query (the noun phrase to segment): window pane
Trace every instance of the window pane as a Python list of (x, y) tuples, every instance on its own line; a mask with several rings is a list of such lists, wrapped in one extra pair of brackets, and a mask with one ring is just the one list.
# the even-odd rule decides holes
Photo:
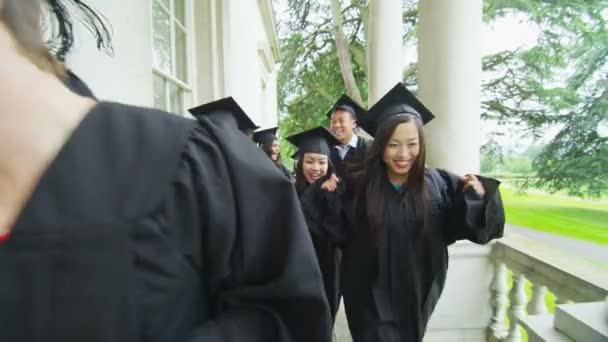
[(186, 0), (174, 0), (174, 15), (177, 20), (184, 26), (186, 25), (185, 18), (186, 18), (185, 13), (185, 4)]
[(167, 111), (167, 102), (165, 90), (165, 83), (166, 83), (165, 79), (153, 73), (153, 80), (154, 102), (154, 106), (155, 108)]
[(186, 33), (182, 29), (175, 25), (175, 31), (176, 47), (175, 45), (176, 53), (176, 75), (178, 79), (186, 83), (188, 82), (187, 67), (187, 56)]
[(183, 98), (183, 90), (178, 86), (172, 83), (169, 83), (170, 108), (170, 112), (180, 115), (184, 115)]
[(170, 7), (170, 0), (160, 0), (166, 7), (168, 10)]
[(159, 4), (155, 1), (153, 4), (153, 60), (154, 66), (163, 71), (172, 74), (171, 42), (170, 16), (165, 12)]

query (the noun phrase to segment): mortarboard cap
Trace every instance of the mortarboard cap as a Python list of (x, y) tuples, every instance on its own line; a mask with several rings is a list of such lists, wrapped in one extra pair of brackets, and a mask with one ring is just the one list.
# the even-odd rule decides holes
[(358, 104), (347, 95), (343, 94), (338, 100), (330, 109), (326, 115), (330, 120), (333, 113), (337, 110), (343, 110), (348, 112), (356, 119), (360, 118), (365, 114), (365, 110)]
[(425, 105), (421, 102), (404, 86), (402, 82), (400, 82), (390, 90), (375, 104), (370, 108), (364, 120), (359, 120), (359, 125), (368, 133), (373, 136), (382, 122), (395, 115), (400, 114), (411, 114), (420, 118), (423, 124), (427, 124), (435, 117)]
[(278, 129), (278, 127), (274, 127), (270, 128), (261, 130), (258, 131), (253, 134), (253, 140), (260, 145), (264, 145), (269, 144), (278, 139), (276, 135), (276, 133)]
[(246, 133), (247, 132), (257, 129), (258, 127), (250, 118), (232, 97), (227, 97), (222, 99), (204, 104), (197, 107), (192, 108), (188, 110), (192, 115), (198, 118), (205, 115), (228, 118), (235, 120), (239, 130)]
[(306, 153), (314, 153), (323, 154), (329, 156), (330, 154), (330, 148), (336, 145), (340, 144), (339, 140), (324, 127), (318, 127), (290, 136), (286, 138), (289, 142), (298, 147), (298, 152), (300, 156), (304, 155)]

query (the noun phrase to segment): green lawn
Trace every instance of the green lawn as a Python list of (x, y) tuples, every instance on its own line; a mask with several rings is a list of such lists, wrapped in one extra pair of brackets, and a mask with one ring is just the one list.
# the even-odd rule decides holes
[(604, 201), (597, 201), (583, 200), (534, 192), (529, 192), (523, 196), (518, 194), (514, 188), (500, 187), (505, 207), (507, 223), (529, 228), (602, 244), (608, 245), (608, 203)]

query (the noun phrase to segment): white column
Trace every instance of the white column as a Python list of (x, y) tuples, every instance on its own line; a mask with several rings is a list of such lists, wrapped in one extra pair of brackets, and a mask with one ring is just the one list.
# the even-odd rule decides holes
[(480, 102), (481, 94), (481, 50), (482, 0), (419, 0), (419, 20), (418, 73), (420, 98), (437, 117), (426, 127), (427, 139), (427, 165), (434, 167), (441, 167), (460, 174), (478, 172), (479, 168), (479, 150), (481, 142)]
[(402, 80), (403, 58), (403, 24), (402, 19), (403, 9), (401, 0), (370, 0), (369, 5), (370, 10), (369, 19), (369, 57), (368, 64), (369, 88), (368, 105), (371, 106), (398, 82)]

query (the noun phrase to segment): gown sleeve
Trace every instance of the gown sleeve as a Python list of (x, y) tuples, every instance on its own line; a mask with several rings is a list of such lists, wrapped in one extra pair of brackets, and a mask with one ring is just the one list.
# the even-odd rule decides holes
[(444, 226), (444, 234), (447, 244), (466, 239), (479, 244), (485, 244), (492, 240), (503, 236), (505, 220), (504, 209), (499, 188), (500, 181), (482, 176), (477, 176), (487, 192), (482, 199), (471, 187), (463, 192), (460, 177), (447, 171), (438, 169), (433, 177), (437, 177), (443, 203), (447, 213), (447, 220)]
[(180, 227), (177, 240), (185, 254), (200, 274), (210, 302), (210, 320), (200, 324), (190, 335), (188, 342), (229, 341), (249, 342), (294, 341), (331, 341), (331, 321), (320, 274), (312, 244), (293, 185), (277, 173), (274, 165), (239, 131), (201, 118), (200, 124), (187, 144), (173, 187), (174, 209), (170, 224)]
[(345, 223), (342, 205), (342, 198), (345, 192), (346, 186), (343, 181), (340, 181), (336, 190), (332, 192), (321, 189), (322, 183), (328, 179), (325, 177), (318, 180), (307, 188), (300, 196), (300, 200), (306, 221), (313, 237), (320, 240), (327, 241), (337, 244), (343, 244), (346, 238)]

